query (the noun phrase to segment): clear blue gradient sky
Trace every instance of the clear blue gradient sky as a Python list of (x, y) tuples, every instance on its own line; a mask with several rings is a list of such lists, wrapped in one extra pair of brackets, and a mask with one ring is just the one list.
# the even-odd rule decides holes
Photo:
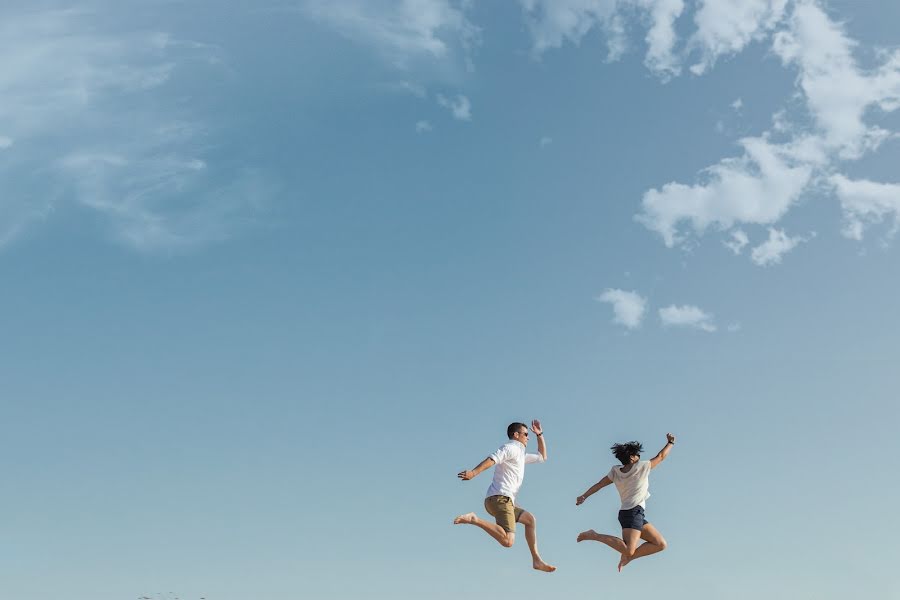
[[(0, 9), (0, 451), (4, 480), (0, 597), (17, 600), (87, 599), (472, 598), (658, 597), (688, 599), (900, 597), (895, 561), (900, 491), (892, 460), (899, 454), (900, 316), (897, 230), (900, 211), (900, 4), (892, 2), (741, 0), (521, 0), (517, 2), (377, 1), (159, 2), (5, 2)], [(464, 484), (454, 477), (502, 444), (508, 422), (536, 418), (544, 423), (551, 460), (529, 467), (519, 501), (538, 517), (541, 553), (560, 569), (552, 576), (531, 571), (523, 536), (507, 551), (473, 528), (451, 526), (453, 516), (480, 508), (491, 473)], [(669, 460), (653, 473), (647, 513), (671, 547), (618, 573), (610, 549), (574, 541), (581, 529), (617, 530), (615, 491), (605, 490), (576, 509), (575, 497), (609, 471), (612, 442), (640, 439), (652, 456), (669, 430), (679, 436)]]

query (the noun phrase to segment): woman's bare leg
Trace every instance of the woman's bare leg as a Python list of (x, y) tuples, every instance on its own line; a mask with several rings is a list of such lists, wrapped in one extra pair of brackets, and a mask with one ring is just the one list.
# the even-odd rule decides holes
[(589, 540), (600, 542), (610, 547), (620, 554), (626, 551), (626, 547), (625, 543), (621, 538), (611, 535), (605, 534), (601, 534), (592, 529), (580, 533), (577, 538), (577, 542)]
[[(646, 541), (630, 553), (630, 558), (623, 563), (620, 563), (620, 569), (633, 560), (645, 556), (660, 552), (666, 549), (667, 545), (666, 541), (659, 531), (651, 524), (645, 523), (639, 537)], [(625, 531), (636, 531), (634, 530), (622, 530)]]
[(640, 530), (628, 528), (623, 528), (623, 541), (625, 542), (626, 550), (621, 554), (621, 558), (618, 567), (619, 572), (631, 561), (633, 556), (637, 549), (641, 534)]

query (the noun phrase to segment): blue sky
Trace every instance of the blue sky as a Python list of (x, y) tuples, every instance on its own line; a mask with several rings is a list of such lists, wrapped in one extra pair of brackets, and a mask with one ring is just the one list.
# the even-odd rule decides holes
[[(4, 536), (0, 552), (0, 595), (5, 598), (161, 599), (546, 597), (631, 594), (686, 598), (890, 598), (900, 594), (892, 563), (900, 487), (890, 473), (898, 450), (898, 255), (900, 127), (900, 5), (890, 2), (763, 0), (278, 1), (234, 4), (171, 1), (2, 4), (0, 11), (0, 363)], [(518, 501), (538, 517), (541, 551), (558, 573), (532, 573), (523, 539), (507, 551), (476, 530), (449, 524), (456, 514), (480, 509), (490, 473), (463, 484), (454, 477), (502, 444), (507, 423), (534, 418), (544, 422), (551, 461), (530, 467)], [(576, 510), (575, 497), (610, 469), (612, 442), (641, 439), (650, 454), (663, 446), (667, 430), (679, 435), (672, 457), (652, 476), (647, 514), (671, 547), (617, 574), (611, 550), (573, 541), (583, 528), (615, 532), (616, 494), (607, 489)]]

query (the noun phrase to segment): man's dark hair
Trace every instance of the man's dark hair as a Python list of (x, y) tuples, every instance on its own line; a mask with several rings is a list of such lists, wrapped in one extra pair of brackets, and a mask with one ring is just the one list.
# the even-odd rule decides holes
[(641, 443), (636, 441), (632, 441), (628, 442), (615, 444), (610, 448), (615, 456), (623, 465), (627, 465), (631, 456), (639, 456), (642, 452), (643, 448)]
[(514, 434), (522, 428), (528, 429), (526, 424), (518, 422), (514, 422), (509, 425), (507, 429), (507, 435), (509, 439), (512, 439)]

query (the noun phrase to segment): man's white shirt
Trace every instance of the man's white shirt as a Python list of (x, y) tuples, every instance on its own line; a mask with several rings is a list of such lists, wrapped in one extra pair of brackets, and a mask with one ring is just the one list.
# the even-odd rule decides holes
[(492, 483), (486, 492), (486, 497), (497, 495), (508, 496), (513, 502), (522, 484), (524, 477), (525, 464), (544, 462), (543, 455), (526, 453), (524, 444), (511, 439), (489, 456), (495, 463)]

